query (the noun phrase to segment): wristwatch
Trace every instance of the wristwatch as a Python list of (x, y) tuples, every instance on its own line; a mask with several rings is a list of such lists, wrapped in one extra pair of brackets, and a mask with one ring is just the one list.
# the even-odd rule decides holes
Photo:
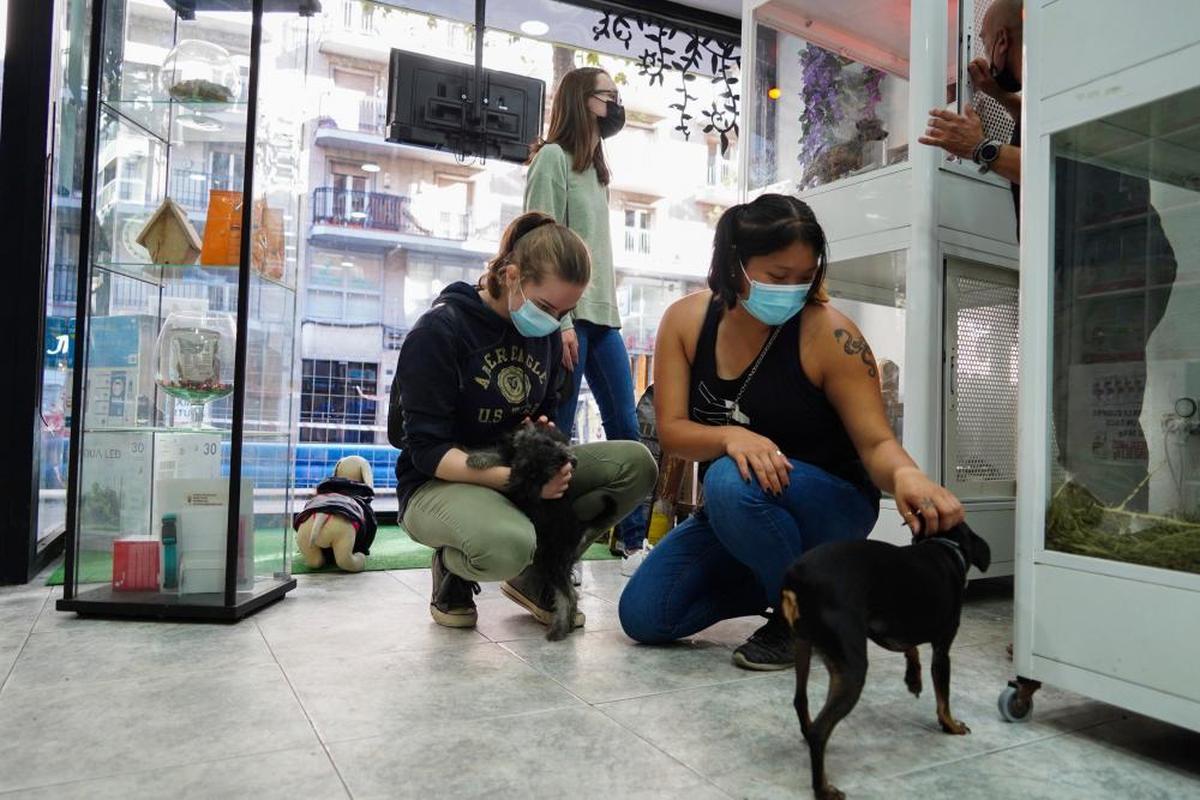
[(976, 146), (971, 159), (980, 166), (980, 173), (987, 173), (991, 168), (992, 163), (998, 158), (1003, 144), (997, 140), (989, 139), (984, 139)]

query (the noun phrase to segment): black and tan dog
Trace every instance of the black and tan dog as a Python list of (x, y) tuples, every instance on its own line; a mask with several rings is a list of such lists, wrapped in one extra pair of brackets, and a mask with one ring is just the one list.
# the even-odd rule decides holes
[[(922, 687), (917, 645), (932, 644), (931, 674), (937, 703), (937, 718), (945, 733), (969, 734), (969, 727), (952, 717), (949, 704), (950, 648), (958, 629), (968, 566), (987, 571), (991, 554), (987, 543), (964, 523), (942, 534), (921, 539), (906, 548), (871, 540), (832, 543), (814, 548), (795, 563), (785, 577), (780, 607), (795, 636), (796, 688), (794, 703), (804, 738), (809, 746), (814, 794), (821, 800), (839, 800), (845, 796), (827, 780), (824, 764), (825, 747), (835, 725), (851, 711), (860, 697), (868, 669), (867, 640), (906, 656), (905, 684), (918, 697)], [(807, 686), (811, 654), (814, 648), (827, 666), (830, 681), (825, 705), (813, 719), (808, 710)]]
[(546, 639), (561, 640), (573, 630), (579, 598), (570, 578), (571, 568), (581, 548), (585, 527), (566, 498), (542, 499), (541, 493), (544, 486), (568, 463), (576, 464), (565, 435), (553, 425), (528, 423), (502, 439), (495, 448), (469, 451), (467, 465), (474, 469), (484, 469), (500, 465), (510, 466), (511, 477), (503, 492), (533, 523), (537, 540), (531, 569), (536, 573), (539, 584), (549, 587), (553, 600), (553, 615)]

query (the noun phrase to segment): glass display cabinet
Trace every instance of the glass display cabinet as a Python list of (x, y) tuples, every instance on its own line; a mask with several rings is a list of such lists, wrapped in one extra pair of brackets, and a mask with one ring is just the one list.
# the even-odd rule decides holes
[[(1200, 84), (1193, 66), (1200, 57), (1200, 7), (1190, 4), (1132, 7), (1112, 0), (1027, 3), (1027, 27), (1041, 31), (1026, 53), (1025, 115), (1022, 261), (1031, 267), (1021, 300), (1023, 380), (1020, 397), (1021, 429), (1014, 665), (1019, 676), (1000, 696), (1000, 712), (1011, 721), (1029, 717), (1038, 680), (1200, 731), (1200, 688), (1195, 669), (1200, 649), (1200, 434), (1200, 202)], [(1083, 39), (1111, 43), (1101, 51), (1083, 54), (1071, 44)]]
[(235, 620), (284, 595), (296, 584), (290, 575), (291, 486), (268, 494), (254, 488), (264, 452), (292, 454), (298, 200), (303, 187), (302, 110), (287, 89), (305, 81), (307, 18), (320, 7), (312, 0), (94, 0), (93, 9), (81, 257), (76, 327), (79, 342), (72, 398), (78, 424), (72, 430), (64, 591), (58, 609), (87, 614)]
[[(991, 0), (844, 0), (745, 0), (743, 7), (743, 123), (740, 147), (743, 198), (770, 192), (796, 195), (811, 205), (830, 241), (829, 289), (835, 305), (857, 322), (875, 351), (890, 425), (919, 464), (964, 499), (973, 527), (989, 541), (994, 557), (988, 576), (1012, 573), (1016, 451), (1018, 242), (1010, 184), (916, 141), (932, 108), (979, 111), (989, 137), (1010, 141), (1014, 122), (998, 104), (965, 88), (966, 65), (977, 49), (974, 42)], [(888, 497), (873, 537), (907, 544)]]

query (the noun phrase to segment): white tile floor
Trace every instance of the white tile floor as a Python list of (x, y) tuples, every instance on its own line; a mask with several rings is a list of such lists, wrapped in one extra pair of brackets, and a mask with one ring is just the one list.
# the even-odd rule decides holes
[[(624, 582), (615, 562), (587, 563), (582, 606), (589, 618), (586, 630), (559, 644), (544, 641), (543, 629), (490, 585), (479, 598), (480, 624), (474, 632), (439, 629), (428, 617), (429, 572), (307, 576), (287, 599), (234, 626), (87, 620), (53, 610), (56, 590), (35, 586), (0, 589), (0, 797), (7, 798), (435, 798), (810, 798), (808, 762), (791, 705), (792, 674), (749, 674), (730, 665), (730, 651), (759, 623), (753, 619), (727, 621), (682, 644), (660, 648), (636, 647), (620, 632), (615, 605)], [(873, 665), (862, 700), (831, 740), (828, 762), (832, 778), (852, 798), (1200, 798), (1200, 736), (1047, 687), (1037, 695), (1033, 721), (1014, 726), (999, 721), (994, 701), (1012, 671), (1003, 651), (1010, 635), (1010, 583), (973, 585), (953, 658), (952, 696), (955, 713), (973, 728), (966, 738), (939, 733), (930, 690), (915, 700), (903, 689), (903, 657), (872, 648)], [(825, 676), (814, 673), (814, 702)]]

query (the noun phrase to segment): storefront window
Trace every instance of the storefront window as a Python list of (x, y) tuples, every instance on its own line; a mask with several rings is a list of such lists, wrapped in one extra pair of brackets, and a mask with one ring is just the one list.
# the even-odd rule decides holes
[(62, 533), (65, 522), (69, 440), (73, 416), (71, 398), (75, 351), (74, 330), (78, 280), (80, 215), (83, 175), (84, 137), (86, 126), (85, 101), (89, 35), (90, 3), (82, 0), (55, 0), (55, 23), (59, 48), (53, 75), (55, 117), (52, 121), (54, 135), (52, 199), (50, 209), (50, 247), (47, 267), (46, 314), (42, 373), (40, 457), (37, 528), (34, 533), (39, 551)]
[[(503, 228), (522, 211), (525, 181), (523, 165), (496, 160), (457, 159), (453, 155), (384, 141), (388, 56), (393, 47), (469, 64), (474, 58), (474, 5), (468, 0), (417, 0), (398, 7), (355, 0), (330, 0), (313, 24), (324, 31), (321, 46), (312, 52), (316, 89), (313, 163), (324, 166), (310, 170), (311, 224), (301, 313), (306, 329), (304, 358), (378, 361), (385, 393), (404, 336), (441, 290), (454, 281), (476, 282), (486, 260), (496, 253)], [(671, 25), (663, 45), (681, 57), (693, 41), (700, 50), (686, 70), (644, 60), (660, 24), (654, 17), (631, 14), (622, 16), (553, 0), (488, 3), (484, 67), (536, 77), (546, 83), (546, 123), (560, 77), (575, 67), (598, 66), (608, 71), (618, 85), (627, 113), (627, 128), (604, 143), (613, 178), (609, 188), (612, 249), (624, 306), (623, 329), (634, 359), (635, 386), (644, 387), (649, 375), (649, 356), (663, 309), (680, 296), (687, 281), (702, 281), (709, 263), (713, 223), (725, 207), (737, 201), (737, 42), (694, 32)], [(379, 264), (378, 297), (352, 307), (341, 275), (333, 272), (342, 260), (369, 258)], [(580, 413), (597, 422), (578, 425), (577, 437), (585, 441), (600, 435), (599, 415), (585, 386)], [(380, 336), (359, 329), (372, 321), (382, 324)], [(379, 425), (374, 442), (385, 442), (385, 430)]]
[(1053, 432), (1055, 469), (1045, 537), (1046, 548), (1096, 557), (1200, 573), (1200, 319), (1194, 311), (1200, 307), (1200, 184), (1196, 174), (1196, 120), (1200, 113), (1200, 90), (1193, 90), (1070, 129), (1053, 136), (1054, 176)]

